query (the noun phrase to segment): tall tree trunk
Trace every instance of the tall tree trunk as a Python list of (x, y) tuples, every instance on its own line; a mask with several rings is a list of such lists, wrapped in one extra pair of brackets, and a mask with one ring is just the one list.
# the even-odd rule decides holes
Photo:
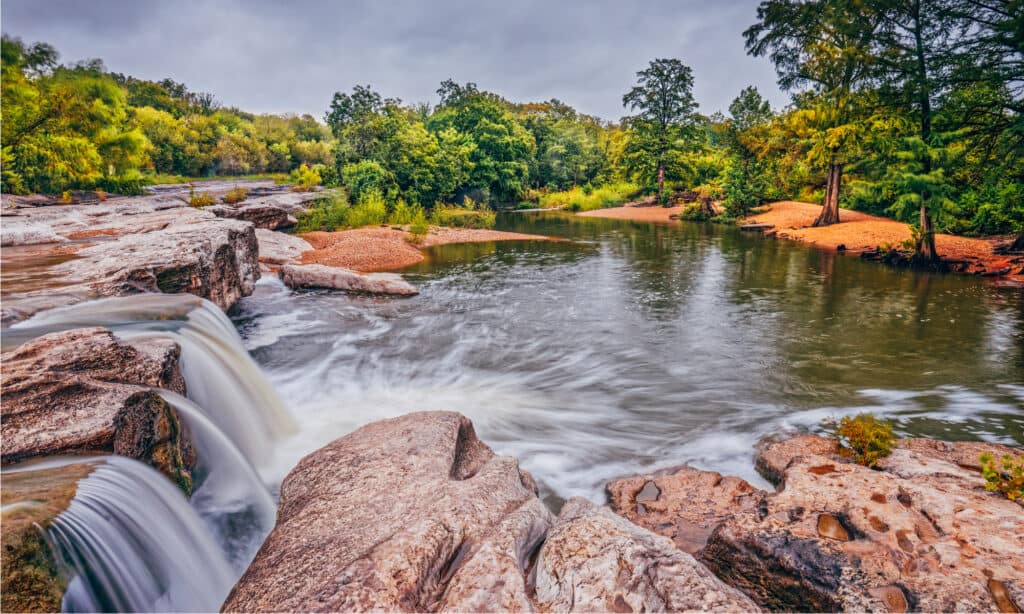
[(659, 159), (658, 171), (657, 175), (658, 195), (658, 203), (663, 205), (667, 205), (664, 199), (664, 174), (665, 174), (663, 161)]
[(842, 169), (842, 164), (838, 163), (833, 160), (830, 164), (826, 185), (826, 191), (822, 211), (813, 223), (815, 227), (831, 225), (839, 222), (839, 194), (841, 185)]
[(919, 217), (920, 233), (917, 243), (915, 253), (915, 258), (923, 262), (931, 263), (939, 260), (935, 244), (934, 228), (927, 207), (927, 202), (924, 197), (921, 202)]

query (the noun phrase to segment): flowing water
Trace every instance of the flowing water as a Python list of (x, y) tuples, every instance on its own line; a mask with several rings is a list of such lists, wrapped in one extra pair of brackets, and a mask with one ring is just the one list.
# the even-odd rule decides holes
[(95, 464), (95, 469), (79, 482), (75, 496), (68, 507), (55, 518), (47, 534), (58, 561), (67, 568), (71, 579), (62, 601), (63, 610), (72, 612), (121, 611), (161, 612), (166, 611), (189, 612), (217, 611), (237, 577), (225, 558), (221, 547), (175, 485), (153, 469), (135, 460), (116, 456), (72, 458), (35, 464), (27, 470), (85, 462)]
[[(165, 392), (192, 432), (202, 462), (191, 507), (166, 493), (146, 491), (146, 504), (122, 494), (131, 479), (109, 473), (140, 464), (119, 459), (90, 475), (53, 532), (56, 542), (76, 553), (79, 573), (66, 598), (67, 609), (215, 609), (274, 521), (271, 494), (299, 458), (362, 424), (416, 410), (451, 409), (471, 416), (481, 437), (501, 453), (515, 455), (537, 480), (550, 504), (575, 494), (602, 500), (603, 484), (611, 478), (684, 462), (761, 482), (752, 469), (752, 446), (759, 437), (788, 430), (821, 430), (826, 419), (869, 410), (894, 420), (900, 433), (1024, 445), (1024, 293), (968, 277), (900, 271), (711, 224), (662, 225), (577, 217), (558, 213), (500, 214), (499, 229), (543, 234), (567, 240), (452, 245), (432, 248), (426, 261), (403, 272), (422, 292), (405, 300), (325, 292), (291, 292), (273, 277), (260, 281), (255, 294), (240, 301), (232, 322), (211, 304), (191, 296), (147, 295), (95, 301), (41, 313), (3, 333), (4, 349), (44, 332), (82, 326), (107, 326), (126, 339), (164, 336), (180, 343), (189, 399)], [(128, 520), (155, 517), (175, 531), (194, 531), (197, 517), (207, 538), (160, 535), (133, 539)], [(183, 549), (220, 561), (203, 581), (182, 580)], [(163, 520), (165, 514), (180, 515), (185, 528)], [(121, 544), (120, 536), (142, 548), (128, 553)]]
[(1024, 292), (997, 288), (978, 278), (901, 271), (712, 224), (655, 225), (544, 212), (499, 215), (499, 228), (561, 237), (572, 240), (453, 245), (433, 248), (427, 261), (404, 272), (422, 293), (410, 300), (360, 297), (328, 292), (292, 293), (273, 278), (261, 281), (254, 296), (242, 300), (235, 320), (245, 341), (294, 412), (301, 432), (282, 444), (278, 478), (302, 455), (363, 423), (415, 410), (450, 409), (470, 415), (483, 439), (501, 452), (517, 456), (553, 501), (577, 494), (600, 500), (608, 478), (685, 462), (758, 481), (752, 465), (752, 446), (759, 437), (788, 429), (820, 430), (823, 419), (869, 410), (896, 420), (900, 433), (1024, 444)]

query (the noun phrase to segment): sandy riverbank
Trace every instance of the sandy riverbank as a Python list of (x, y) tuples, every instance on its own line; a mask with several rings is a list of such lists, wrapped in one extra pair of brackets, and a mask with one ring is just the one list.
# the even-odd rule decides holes
[(299, 235), (313, 246), (314, 250), (305, 252), (301, 257), (303, 264), (320, 264), (351, 269), (360, 272), (370, 272), (394, 270), (415, 264), (424, 259), (423, 248), (446, 244), (519, 240), (553, 240), (545, 236), (491, 230), (432, 227), (422, 242), (413, 244), (411, 233), (389, 227), (366, 227), (357, 229), (333, 232), (312, 232)]
[[(913, 239), (910, 225), (897, 221), (848, 210), (840, 210), (840, 224), (816, 228), (811, 226), (822, 208), (818, 205), (793, 201), (780, 201), (769, 205), (767, 210), (747, 218), (744, 223), (771, 224), (774, 228), (775, 236), (808, 243), (822, 248), (836, 249), (842, 246), (849, 252), (858, 253), (875, 249), (879, 246), (886, 245), (899, 248), (904, 241)], [(997, 239), (973, 238), (942, 234), (936, 234), (936, 247), (941, 257), (946, 261), (966, 263), (961, 273), (993, 274), (1020, 271), (1023, 264), (1021, 256), (996, 255), (992, 250), (1003, 241)]]
[(646, 222), (671, 222), (676, 220), (671, 216), (679, 216), (687, 205), (682, 205), (671, 207), (665, 207), (647, 204), (627, 204), (620, 207), (593, 210), (576, 213), (577, 216), (628, 220)]

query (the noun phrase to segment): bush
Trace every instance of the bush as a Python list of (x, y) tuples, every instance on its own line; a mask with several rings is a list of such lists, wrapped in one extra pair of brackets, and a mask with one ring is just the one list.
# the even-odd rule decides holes
[(345, 226), (352, 228), (383, 224), (387, 217), (387, 208), (384, 199), (378, 191), (370, 190), (362, 195), (356, 205), (350, 207), (346, 210), (344, 218)]
[(342, 169), (341, 174), (342, 181), (347, 188), (350, 196), (354, 201), (358, 202), (364, 194), (370, 191), (375, 191), (382, 196), (386, 195), (393, 191), (393, 181), (389, 172), (377, 162), (372, 160), (362, 160), (362, 161), (345, 165)]
[(868, 413), (855, 416), (842, 418), (835, 432), (836, 436), (839, 440), (840, 454), (854, 457), (858, 463), (868, 467), (874, 467), (879, 459), (889, 455), (895, 439), (891, 422), (877, 419), (873, 414)]
[(1024, 501), (1024, 455), (1015, 459), (1009, 455), (1002, 455), (999, 467), (992, 455), (986, 453), (979, 456), (982, 464), (982, 474), (986, 481), (985, 488), (990, 491), (1000, 492), (1012, 501)]
[(411, 205), (407, 204), (401, 197), (395, 204), (390, 213), (387, 223), (395, 225), (405, 225), (410, 224), (418, 213), (420, 217), (424, 217), (423, 210), (420, 205), (415, 203)]
[(466, 197), (461, 207), (437, 204), (431, 214), (431, 221), (434, 225), (464, 228), (481, 229), (493, 228), (496, 221), (496, 216), (494, 212)]
[(242, 202), (248, 197), (248, 188), (236, 186), (227, 192), (223, 198), (222, 196), (222, 201), (227, 204), (236, 204)]
[(212, 195), (208, 192), (196, 193), (194, 186), (190, 185), (189, 194), (189, 203), (191, 207), (201, 208), (213, 205), (215, 201)]
[(311, 191), (322, 182), (321, 176), (316, 171), (305, 164), (303, 164), (289, 174), (289, 182), (295, 185), (293, 190), (299, 192)]
[(560, 208), (572, 211), (586, 211), (621, 205), (638, 196), (639, 190), (636, 184), (625, 182), (620, 182), (597, 187), (575, 187), (569, 190), (560, 192), (554, 192), (540, 196), (538, 205), (542, 208)]
[(345, 225), (345, 218), (349, 205), (347, 197), (343, 190), (333, 190), (326, 193), (320, 198), (313, 202), (312, 206), (297, 216), (298, 220), (296, 228), (297, 232), (326, 231), (330, 232)]
[(412, 236), (413, 240), (417, 242), (422, 241), (429, 231), (429, 227), (428, 222), (422, 208), (418, 208), (409, 224), (409, 231)]

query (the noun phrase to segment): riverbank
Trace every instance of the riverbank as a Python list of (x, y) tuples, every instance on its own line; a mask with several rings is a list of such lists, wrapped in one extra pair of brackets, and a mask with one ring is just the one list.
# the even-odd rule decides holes
[[(900, 248), (903, 243), (913, 239), (912, 229), (909, 224), (850, 210), (840, 210), (840, 224), (822, 227), (811, 227), (821, 210), (819, 205), (793, 201), (780, 201), (767, 206), (767, 210), (754, 214), (743, 221), (748, 224), (768, 224), (774, 227), (768, 231), (777, 237), (808, 243), (817, 247), (860, 254), (882, 248)], [(996, 254), (993, 249), (1003, 241), (997, 239), (973, 238), (944, 234), (936, 234), (936, 247), (942, 259), (958, 272), (988, 275), (1008, 275), (1022, 271), (1024, 260), (1021, 256)]]
[(302, 254), (301, 259), (302, 264), (315, 264), (346, 268), (362, 273), (395, 270), (419, 263), (425, 259), (423, 249), (445, 244), (525, 240), (554, 240), (546, 236), (481, 229), (472, 229), (433, 227), (421, 241), (415, 242), (412, 234), (407, 231), (389, 227), (366, 227), (350, 230), (330, 232), (312, 232), (298, 235), (312, 245), (313, 249)]
[(680, 205), (672, 207), (665, 207), (644, 203), (629, 203), (623, 206), (576, 213), (577, 216), (648, 222), (661, 222), (665, 223), (676, 221), (687, 205)]

